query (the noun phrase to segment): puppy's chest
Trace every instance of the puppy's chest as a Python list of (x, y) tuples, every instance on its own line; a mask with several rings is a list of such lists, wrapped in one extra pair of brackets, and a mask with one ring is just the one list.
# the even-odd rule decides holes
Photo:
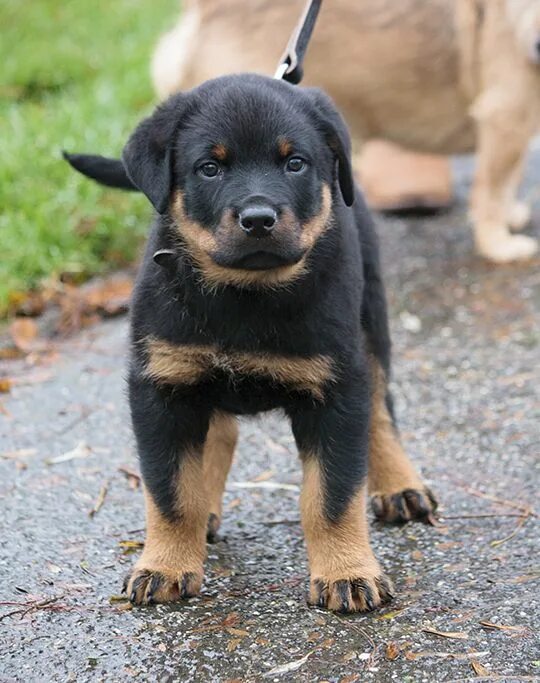
[(284, 355), (263, 351), (251, 351), (221, 348), (216, 345), (177, 344), (154, 338), (147, 338), (144, 343), (146, 354), (145, 375), (155, 382), (163, 385), (191, 387), (210, 381), (225, 382), (229, 390), (247, 383), (252, 385), (256, 383), (262, 386), (305, 394), (318, 401), (324, 400), (325, 389), (336, 380), (335, 363), (331, 357), (321, 354), (315, 354), (310, 356)]

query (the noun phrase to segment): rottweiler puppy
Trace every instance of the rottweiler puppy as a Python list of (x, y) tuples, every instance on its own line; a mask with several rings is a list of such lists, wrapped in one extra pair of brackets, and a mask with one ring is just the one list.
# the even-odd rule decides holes
[(400, 445), (387, 384), (390, 371), (390, 343), (375, 231), (351, 172), (349, 132), (330, 99), (323, 92), (256, 75), (220, 77), (169, 99), (137, 127), (124, 149), (122, 162), (96, 157), (71, 157), (73, 165), (105, 183), (143, 191), (158, 212), (135, 288), (131, 317), (130, 407), (145, 488), (147, 532), (144, 550), (125, 586), (134, 604), (171, 601), (196, 595), (201, 587), (207, 540), (217, 534), (222, 514), (222, 498), (237, 439), (237, 417), (280, 408), (290, 420), (304, 470), (300, 507), (311, 573), (309, 603), (341, 612), (368, 611), (391, 599), (393, 589), (370, 548), (365, 499), (370, 493), (376, 517), (389, 522), (427, 519), (437, 506)]

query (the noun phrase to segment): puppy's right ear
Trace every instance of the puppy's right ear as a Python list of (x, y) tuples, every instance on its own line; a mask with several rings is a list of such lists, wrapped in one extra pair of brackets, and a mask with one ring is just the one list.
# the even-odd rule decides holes
[(152, 115), (140, 123), (125, 145), (122, 155), (122, 161), (129, 177), (135, 186), (145, 194), (158, 212), (163, 215), (167, 210), (172, 187), (173, 159), (172, 149), (174, 141), (174, 134), (178, 129), (186, 109), (186, 95), (180, 94), (171, 98), (158, 107)]

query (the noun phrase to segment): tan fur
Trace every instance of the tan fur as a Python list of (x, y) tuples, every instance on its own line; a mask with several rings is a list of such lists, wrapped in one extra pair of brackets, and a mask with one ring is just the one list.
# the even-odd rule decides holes
[(282, 137), (278, 139), (278, 150), (281, 157), (286, 158), (291, 154), (292, 150), (292, 146), (291, 142), (286, 139)]
[(206, 532), (208, 516), (208, 503), (204, 491), (204, 485), (202, 459), (199, 454), (185, 454), (176, 483), (176, 521), (171, 521), (163, 517), (149, 492), (145, 490), (146, 516), (146, 539), (143, 553), (134, 568), (128, 587), (128, 596), (135, 589), (137, 577), (149, 575), (149, 580), (142, 584), (136, 602), (146, 602), (152, 574), (156, 574), (163, 577), (160, 587), (153, 597), (156, 602), (175, 600), (180, 596), (179, 585), (184, 577), (188, 577), (190, 594), (196, 594), (200, 589), (203, 576), (203, 564), (206, 554)]
[(318, 238), (330, 225), (331, 205), (332, 201), (330, 188), (324, 184), (322, 191), (320, 212), (300, 227), (291, 212), (283, 216), (274, 231), (274, 239), (298, 239), (301, 247), (307, 252), (298, 263), (266, 270), (254, 271), (224, 267), (215, 263), (212, 257), (221, 247), (233, 245), (243, 237), (237, 224), (228, 211), (214, 235), (186, 215), (182, 193), (178, 191), (172, 201), (171, 212), (175, 220), (178, 231), (187, 244), (189, 254), (200, 270), (205, 283), (212, 288), (226, 284), (251, 288), (277, 288), (288, 285), (306, 272), (306, 257)]
[(228, 156), (228, 151), (225, 145), (221, 144), (216, 144), (212, 149), (212, 153), (215, 158), (220, 161), (225, 161)]
[[(352, 587), (360, 581), (365, 582), (373, 594), (375, 603), (379, 603), (379, 584), (382, 574), (379, 564), (371, 550), (366, 512), (366, 487), (362, 484), (338, 522), (329, 521), (324, 510), (324, 494), (321, 471), (318, 459), (314, 454), (303, 454), (303, 483), (300, 502), (302, 523), (304, 532), (311, 575), (310, 592), (310, 602), (318, 604), (321, 592), (327, 593), (326, 604), (329, 609), (339, 611), (341, 608), (338, 587), (339, 582), (347, 581)], [(362, 592), (351, 598), (351, 608), (346, 611), (361, 611), (367, 609)]]
[[(533, 46), (540, 34), (540, 0), (335, 0), (324, 4), (305, 62), (306, 83), (324, 87), (341, 108), (358, 142), (381, 137), (414, 150), (447, 154), (478, 150), (479, 162), (472, 205), (477, 251), (497, 262), (531, 257), (537, 245), (530, 237), (510, 235), (509, 224), (520, 228), (528, 216), (522, 207), (515, 208), (515, 191), (528, 142), (540, 125), (540, 66)], [(305, 0), (190, 0), (178, 27), (160, 42), (153, 64), (154, 83), (161, 97), (193, 86), (209, 78), (246, 69), (270, 75), (274, 70), (288, 37), (302, 11)], [(267, 35), (283, 36), (283, 40), (267, 41)]]
[(204, 485), (209, 504), (209, 513), (215, 515), (217, 519), (212, 530), (215, 534), (222, 514), (222, 499), (227, 477), (233, 458), (238, 436), (238, 425), (235, 417), (224, 413), (216, 413), (212, 419), (204, 446), (203, 469)]
[(320, 355), (308, 358), (293, 356), (282, 356), (260, 353), (221, 350), (214, 346), (178, 345), (148, 337), (146, 344), (148, 359), (146, 374), (154, 380), (161, 383), (194, 385), (204, 377), (217, 370), (233, 376), (240, 375), (260, 377), (295, 390), (310, 393), (316, 400), (323, 401), (325, 386), (335, 380), (333, 365), (330, 358)]
[(412, 463), (405, 452), (400, 442), (385, 403), (386, 386), (382, 370), (377, 362), (373, 360), (372, 365), (373, 386), (370, 431), (368, 482), (368, 488), (370, 495), (391, 495), (407, 489), (423, 490), (424, 486)]

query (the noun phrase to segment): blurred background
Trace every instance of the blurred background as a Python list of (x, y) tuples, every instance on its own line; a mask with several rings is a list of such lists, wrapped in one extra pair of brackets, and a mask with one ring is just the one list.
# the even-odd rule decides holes
[(74, 173), (61, 158), (61, 150), (99, 151), (112, 155), (119, 154), (130, 130), (156, 103), (149, 75), (149, 59), (158, 36), (178, 18), (178, 1), (94, 0), (42, 0), (36, 1), (0, 0), (0, 147), (1, 151), (0, 174), (0, 317), (41, 303), (27, 301), (29, 290), (40, 285), (55, 289), (57, 281), (78, 283), (93, 275), (131, 264), (146, 233), (151, 212), (144, 197), (105, 190)]

